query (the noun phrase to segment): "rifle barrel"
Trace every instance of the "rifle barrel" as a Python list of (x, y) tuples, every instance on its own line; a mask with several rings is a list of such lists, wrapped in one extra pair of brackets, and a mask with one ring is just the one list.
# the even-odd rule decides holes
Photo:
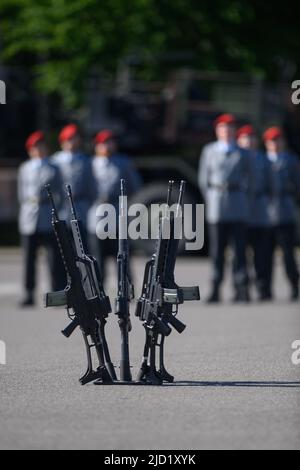
[(46, 185), (45, 188), (46, 191), (52, 207), (52, 213), (56, 222), (57, 220), (58, 222), (59, 218), (57, 210), (54, 200), (53, 193), (52, 195), (51, 187), (50, 185)]
[(121, 179), (121, 193), (120, 202), (121, 200), (120, 209), (120, 216), (122, 217), (126, 216), (125, 215), (124, 199), (126, 196), (126, 183), (124, 179)]
[(173, 181), (169, 181), (168, 189), (167, 206), (170, 206), (171, 204), (171, 200), (173, 189), (175, 182)]
[(72, 190), (70, 185), (66, 185), (66, 190), (69, 202), (70, 202), (71, 213), (74, 220), (77, 220), (77, 217), (76, 210), (73, 197)]
[(177, 217), (179, 217), (180, 211), (182, 208), (184, 196), (186, 188), (186, 181), (182, 180), (184, 181), (181, 181), (180, 188), (179, 198), (177, 208)]
[(124, 179), (121, 179), (121, 196), (125, 196), (125, 185), (126, 183)]

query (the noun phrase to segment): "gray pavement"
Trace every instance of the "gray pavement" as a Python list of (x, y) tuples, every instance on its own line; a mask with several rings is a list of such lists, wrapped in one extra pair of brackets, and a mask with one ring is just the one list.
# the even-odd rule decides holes
[[(230, 303), (230, 283), (226, 284), (224, 291), (225, 303), (220, 307), (207, 307), (203, 303), (183, 306), (180, 316), (189, 326), (181, 337), (174, 332), (167, 341), (167, 366), (176, 377), (175, 385), (160, 387), (96, 387), (92, 385), (81, 387), (77, 380), (86, 367), (82, 341), (78, 332), (68, 341), (59, 332), (68, 323), (63, 310), (46, 311), (42, 307), (22, 312), (16, 307), (20, 296), (21, 261), (18, 251), (6, 252), (0, 251), (0, 339), (7, 344), (7, 366), (0, 366), (0, 449), (150, 449), (300, 449), (300, 367), (291, 365), (292, 342), (300, 338), (300, 305), (287, 303), (288, 291), (279, 259), (276, 276), (277, 303), (264, 305), (234, 306)], [(207, 261), (199, 259), (184, 259), (179, 261), (177, 277), (181, 284), (192, 285), (198, 281), (204, 298), (209, 288), (209, 266)], [(131, 355), (135, 373), (140, 363), (144, 335), (142, 327), (134, 318), (134, 332), (131, 337), (132, 349)], [(116, 319), (112, 315), (108, 328), (112, 354), (117, 365), (119, 353), (119, 333)], [(143, 260), (137, 259), (134, 264), (138, 292), (142, 277)], [(47, 285), (43, 264), (40, 271), (41, 296)], [(111, 270), (108, 289), (111, 296), (115, 295), (113, 270)]]

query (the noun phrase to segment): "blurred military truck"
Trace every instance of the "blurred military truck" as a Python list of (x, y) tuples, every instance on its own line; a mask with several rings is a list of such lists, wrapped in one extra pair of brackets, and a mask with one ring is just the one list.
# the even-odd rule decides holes
[[(56, 132), (67, 121), (78, 121), (81, 125), (88, 143), (101, 128), (111, 128), (119, 135), (121, 151), (132, 155), (145, 183), (142, 191), (137, 195), (136, 199), (147, 206), (164, 200), (166, 183), (170, 178), (176, 180), (185, 179), (188, 183), (186, 203), (201, 203), (203, 200), (198, 188), (197, 173), (200, 152), (203, 146), (214, 138), (213, 123), (216, 117), (222, 112), (234, 112), (242, 124), (251, 121), (261, 131), (264, 126), (277, 122), (284, 124), (295, 151), (300, 151), (300, 143), (297, 139), (300, 127), (295, 126), (293, 113), (295, 109), (289, 108), (289, 86), (285, 83), (266, 83), (262, 80), (238, 74), (224, 73), (197, 72), (185, 69), (171, 73), (168, 79), (160, 82), (153, 82), (138, 80), (127, 63), (119, 72), (115, 82), (105, 79), (95, 71), (87, 81), (85, 105), (81, 109), (71, 113), (58, 107), (57, 103), (43, 97), (37, 96), (30, 86), (30, 81), (24, 83), (18, 73), (14, 71), (13, 80), (6, 74), (9, 83), (8, 104), (0, 107), (0, 118), (2, 125), (0, 132), (0, 222), (2, 229), (2, 242), (8, 226), (8, 233), (17, 221), (16, 184), (17, 167), (25, 156), (23, 145), (25, 137), (32, 129), (41, 128), (49, 131), (55, 149)], [(141, 242), (138, 247), (143, 251), (149, 251), (149, 245)], [(86, 151), (91, 154), (92, 148), (87, 146)], [(293, 117), (293, 125), (288, 124)]]

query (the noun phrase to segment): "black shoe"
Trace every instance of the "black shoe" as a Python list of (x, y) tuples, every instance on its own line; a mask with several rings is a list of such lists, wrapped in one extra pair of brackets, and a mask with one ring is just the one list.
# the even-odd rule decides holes
[(211, 305), (212, 304), (216, 304), (220, 303), (220, 295), (218, 290), (214, 290), (208, 299), (206, 303)]
[(298, 301), (300, 297), (300, 295), (299, 286), (297, 285), (298, 286), (294, 286), (292, 290), (291, 297), (291, 301)]
[(35, 305), (35, 303), (33, 295), (29, 294), (23, 299), (24, 300), (20, 302), (19, 306), (22, 308), (26, 308), (31, 307)]
[(261, 302), (270, 302), (274, 299), (273, 298), (271, 294), (267, 294), (263, 293), (265, 294), (259, 294), (258, 301)]
[(250, 297), (249, 292), (247, 287), (239, 287), (237, 290), (235, 298), (233, 299), (233, 303), (250, 303)]
[(273, 300), (273, 296), (271, 292), (267, 290), (261, 290), (263, 291), (259, 291), (258, 296), (258, 301), (261, 302), (271, 302)]

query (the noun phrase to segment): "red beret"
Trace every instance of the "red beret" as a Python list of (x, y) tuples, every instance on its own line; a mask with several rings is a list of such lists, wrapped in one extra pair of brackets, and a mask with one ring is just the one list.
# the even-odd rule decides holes
[(113, 132), (109, 130), (103, 130), (96, 135), (95, 140), (94, 139), (95, 144), (102, 144), (108, 141), (109, 140), (113, 139), (115, 136)]
[(255, 135), (255, 131), (253, 126), (251, 125), (246, 125), (242, 127), (237, 131), (237, 138), (241, 137), (242, 135), (251, 136)]
[(263, 135), (264, 142), (265, 141), (275, 140), (283, 136), (283, 130), (279, 127), (272, 127), (268, 129), (267, 129)]
[(76, 136), (79, 132), (79, 129), (77, 125), (73, 124), (70, 124), (68, 125), (62, 129), (59, 135), (59, 142), (62, 143), (70, 140)]
[(41, 131), (37, 131), (30, 135), (26, 141), (25, 146), (28, 151), (39, 143), (45, 141), (45, 136), (43, 132)]
[(214, 124), (215, 126), (216, 127), (221, 124), (235, 125), (236, 123), (236, 118), (231, 114), (223, 114), (216, 119)]

